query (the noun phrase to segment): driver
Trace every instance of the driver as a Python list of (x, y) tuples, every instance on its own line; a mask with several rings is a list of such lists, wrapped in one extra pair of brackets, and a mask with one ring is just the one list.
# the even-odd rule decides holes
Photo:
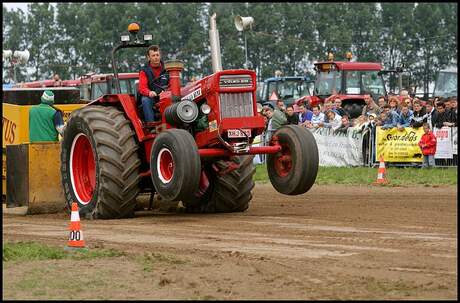
[(165, 70), (163, 61), (161, 59), (160, 47), (156, 45), (151, 45), (148, 49), (146, 54), (148, 61), (139, 73), (139, 91), (141, 95), (141, 100), (145, 121), (147, 123), (155, 121), (155, 111), (156, 113), (155, 105), (159, 100), (159, 95), (169, 84), (169, 73)]

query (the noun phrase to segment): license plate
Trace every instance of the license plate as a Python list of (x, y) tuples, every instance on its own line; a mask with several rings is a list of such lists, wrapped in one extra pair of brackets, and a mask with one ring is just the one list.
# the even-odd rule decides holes
[(237, 129), (231, 129), (227, 131), (228, 133), (228, 137), (231, 138), (246, 138), (246, 134), (249, 137), (251, 137), (251, 129), (243, 129), (244, 133), (241, 130)]

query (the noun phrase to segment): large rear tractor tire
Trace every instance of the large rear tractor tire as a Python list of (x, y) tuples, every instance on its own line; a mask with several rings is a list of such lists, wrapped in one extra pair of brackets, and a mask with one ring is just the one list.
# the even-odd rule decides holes
[(268, 154), (267, 159), (267, 170), (271, 183), (278, 192), (288, 195), (296, 195), (306, 193), (312, 186), (316, 179), (319, 163), (318, 150), (316, 142), (310, 131), (300, 126), (294, 125), (288, 125), (279, 129), (274, 135), (278, 137), (278, 143), (282, 146), (282, 150), (275, 154)]
[(61, 153), (61, 175), (64, 192), (67, 205), (70, 209), (72, 202), (77, 202), (80, 214), (93, 219), (109, 219), (133, 217), (136, 204), (136, 197), (139, 192), (139, 183), (140, 179), (139, 170), (141, 163), (138, 153), (138, 145), (135, 139), (135, 134), (123, 112), (114, 107), (108, 106), (91, 105), (82, 108), (72, 113), (71, 117), (67, 124), (63, 138)]
[(255, 167), (253, 163), (254, 155), (248, 155), (244, 156), (238, 156), (232, 157), (229, 161), (221, 160), (214, 163), (220, 171), (224, 171), (231, 165), (239, 165), (236, 169), (220, 176), (211, 166), (205, 170), (209, 181), (209, 186), (204, 194), (200, 197), (190, 196), (182, 201), (188, 212), (199, 213), (219, 213), (242, 212), (248, 209), (252, 196), (251, 192), (254, 186), (253, 176), (255, 172)]
[(192, 195), (198, 190), (201, 170), (201, 161), (196, 143), (192, 135), (188, 132), (182, 129), (172, 129), (161, 132), (153, 143), (151, 152), (150, 163), (152, 181), (157, 192), (164, 200), (172, 201), (181, 200)]

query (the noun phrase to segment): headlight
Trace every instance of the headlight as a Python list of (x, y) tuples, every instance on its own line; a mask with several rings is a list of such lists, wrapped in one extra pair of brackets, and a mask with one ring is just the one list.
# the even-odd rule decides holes
[(263, 109), (263, 106), (259, 103), (257, 103), (257, 112), (261, 113)]
[(196, 103), (186, 100), (188, 101), (182, 101), (178, 103), (177, 110), (177, 114), (180, 120), (185, 123), (191, 123), (197, 118), (198, 114), (198, 109)]
[(145, 34), (144, 37), (144, 41), (149, 41), (153, 39), (153, 36), (150, 34)]
[(122, 35), (121, 37), (121, 41), (124, 42), (129, 42), (130, 40), (130, 39), (129, 35)]
[(209, 105), (205, 103), (203, 104), (202, 104), (200, 108), (203, 114), (204, 114), (208, 115), (211, 111), (211, 109)]

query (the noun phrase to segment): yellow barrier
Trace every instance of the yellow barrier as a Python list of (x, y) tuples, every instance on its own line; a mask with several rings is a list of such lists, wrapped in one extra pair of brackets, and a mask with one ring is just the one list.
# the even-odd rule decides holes
[[(2, 157), (3, 164), (2, 175), (2, 194), (4, 198), (6, 195), (6, 190), (7, 186), (6, 181), (6, 173), (7, 175), (6, 166), (6, 146), (12, 144), (20, 144), (29, 142), (29, 111), (32, 105), (19, 105), (6, 103), (2, 103), (2, 108), (3, 112), (2, 123), (3, 140), (2, 146), (3, 150)], [(64, 122), (66, 122), (70, 116), (71, 112), (83, 106), (85, 104), (58, 104), (54, 106), (63, 111), (64, 117)], [(55, 160), (59, 161), (59, 156)]]
[(7, 207), (28, 206), (27, 214), (42, 213), (49, 213), (63, 210), (65, 206), (65, 200), (61, 183), (60, 170), (60, 142), (44, 142), (38, 143), (11, 145), (7, 146)]

